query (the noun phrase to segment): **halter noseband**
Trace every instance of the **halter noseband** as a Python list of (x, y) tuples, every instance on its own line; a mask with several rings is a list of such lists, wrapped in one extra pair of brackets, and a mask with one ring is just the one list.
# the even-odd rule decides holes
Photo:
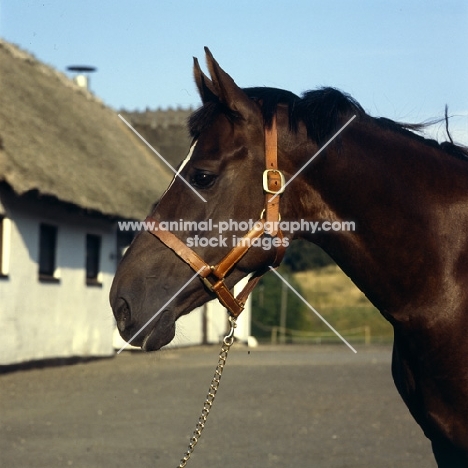
[(225, 284), (224, 278), (249, 250), (254, 240), (262, 236), (265, 232), (265, 223), (273, 227), (266, 232), (271, 236), (279, 238), (275, 260), (271, 266), (276, 267), (280, 265), (286, 249), (282, 241), (283, 235), (278, 225), (280, 218), (279, 209), (280, 195), (284, 192), (285, 182), (284, 175), (277, 169), (277, 129), (275, 116), (273, 120), (271, 129), (265, 128), (265, 162), (266, 168), (263, 174), (263, 188), (265, 195), (265, 204), (259, 220), (255, 223), (253, 228), (224, 256), (218, 264), (211, 266), (207, 263), (193, 250), (171, 232), (162, 228), (159, 222), (150, 216), (145, 219), (147, 226), (150, 222), (155, 227), (148, 231), (174, 252), (198, 274), (207, 288), (215, 294), (223, 306), (227, 308), (232, 316), (237, 317), (243, 310), (248, 297), (268, 268), (264, 268), (254, 273), (242, 291), (235, 297)]

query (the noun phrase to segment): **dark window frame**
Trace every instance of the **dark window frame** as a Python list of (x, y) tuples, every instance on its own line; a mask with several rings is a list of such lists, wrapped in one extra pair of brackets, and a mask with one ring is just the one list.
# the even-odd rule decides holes
[(58, 234), (58, 227), (55, 225), (44, 223), (39, 223), (39, 243), (38, 266), (38, 272), (39, 280), (43, 282), (60, 282), (60, 280), (57, 276), (57, 256)]
[(100, 277), (101, 269), (102, 236), (94, 234), (86, 234), (86, 241), (85, 272), (85, 277), (86, 285), (91, 286), (102, 286), (102, 282)]

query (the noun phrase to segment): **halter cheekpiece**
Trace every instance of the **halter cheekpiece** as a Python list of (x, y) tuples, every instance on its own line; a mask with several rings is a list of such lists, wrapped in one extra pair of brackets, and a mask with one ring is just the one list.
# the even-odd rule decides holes
[[(154, 228), (148, 231), (156, 237), (197, 273), (207, 288), (215, 294), (222, 305), (227, 308), (232, 316), (237, 317), (243, 310), (248, 297), (255, 287), (262, 276), (268, 271), (267, 267), (254, 273), (242, 291), (235, 297), (226, 285), (224, 280), (226, 276), (248, 251), (252, 245), (253, 241), (265, 234), (265, 223), (275, 228), (268, 230), (267, 234), (273, 237), (277, 237), (282, 240), (284, 236), (279, 228), (280, 213), (279, 209), (280, 197), (285, 188), (285, 177), (278, 169), (277, 158), (277, 133), (276, 116), (273, 117), (271, 128), (265, 128), (265, 164), (266, 168), (263, 173), (262, 183), (265, 196), (264, 208), (259, 219), (250, 231), (215, 265), (209, 265), (194, 251), (171, 232), (163, 229), (158, 221), (149, 216), (145, 221), (152, 224)], [(272, 267), (278, 267), (282, 260), (285, 252), (284, 243), (279, 241), (275, 258)]]

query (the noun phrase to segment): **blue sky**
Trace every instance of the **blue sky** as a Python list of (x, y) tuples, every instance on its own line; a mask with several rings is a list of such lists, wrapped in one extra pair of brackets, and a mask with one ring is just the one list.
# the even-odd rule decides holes
[[(448, 103), (454, 137), (468, 145), (468, 2), (464, 0), (431, 1), (427, 0), (381, 1), (247, 0), (183, 0), (0, 0), (0, 36), (30, 52), (42, 61), (64, 72), (70, 64), (94, 65), (99, 69), (91, 78), (92, 91), (114, 109), (136, 109), (199, 106), (199, 99), (192, 79), (192, 57), (197, 56), (204, 63), (203, 46), (207, 45), (223, 68), (242, 86), (275, 86), (298, 93), (324, 85), (337, 87), (351, 94), (370, 114), (403, 121), (418, 122), (443, 116), (444, 106)], [(443, 124), (432, 129), (440, 139), (444, 139)]]

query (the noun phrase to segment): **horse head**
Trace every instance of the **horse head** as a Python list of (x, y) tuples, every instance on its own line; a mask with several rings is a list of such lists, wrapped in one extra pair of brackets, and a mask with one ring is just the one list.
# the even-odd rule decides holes
[[(278, 234), (272, 224), (270, 232), (255, 234), (254, 223), (264, 218), (265, 196), (265, 179), (279, 171), (265, 171), (265, 126), (272, 127), (273, 117), (266, 124), (259, 103), (249, 97), (217, 63), (207, 48), (207, 61), (211, 79), (201, 71), (198, 61), (194, 58), (194, 77), (203, 105), (191, 116), (189, 124), (193, 140), (189, 154), (180, 167), (170, 186), (153, 208), (147, 223), (156, 223), (156, 227), (139, 233), (127, 251), (118, 267), (110, 293), (110, 301), (121, 336), (146, 350), (156, 350), (170, 342), (175, 334), (175, 323), (178, 318), (217, 296), (208, 282), (194, 279), (194, 269), (174, 251), (183, 250), (193, 252), (208, 265), (217, 265), (248, 231), (253, 232), (257, 242), (240, 254), (235, 253), (236, 262), (224, 270), (222, 285), (225, 291), (231, 289), (246, 275), (263, 270), (277, 261), (277, 257), (287, 244), (287, 239), (271, 240)], [(157, 231), (169, 229), (180, 249), (162, 241)], [(288, 118), (285, 112), (277, 115), (279, 119)], [(275, 198), (276, 191), (270, 191), (270, 198)]]

